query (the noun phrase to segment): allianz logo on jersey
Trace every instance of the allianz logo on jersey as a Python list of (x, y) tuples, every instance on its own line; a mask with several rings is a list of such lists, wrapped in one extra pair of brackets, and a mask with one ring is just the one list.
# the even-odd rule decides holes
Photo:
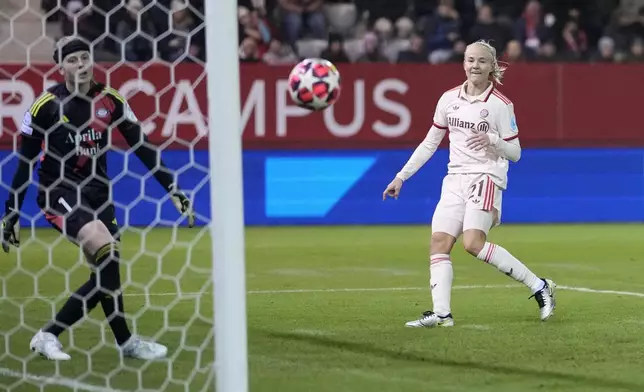
[(103, 139), (103, 132), (98, 132), (92, 128), (88, 128), (88, 129), (79, 134), (68, 133), (66, 144), (74, 144), (76, 148), (77, 155), (90, 156), (94, 156), (98, 154), (100, 150), (100, 146), (96, 144), (96, 142)]
[(456, 117), (448, 117), (448, 122), (449, 126), (467, 129), (475, 129), (476, 125), (476, 123), (465, 121), (462, 120)]

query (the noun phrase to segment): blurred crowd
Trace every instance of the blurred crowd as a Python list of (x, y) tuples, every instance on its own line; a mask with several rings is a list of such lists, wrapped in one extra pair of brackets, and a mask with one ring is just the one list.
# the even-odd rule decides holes
[(247, 62), (263, 62), (269, 64), (290, 64), (301, 58), (320, 56), (339, 63), (345, 62), (432, 63), (461, 62), (467, 44), (480, 39), (490, 40), (499, 57), (507, 62), (539, 61), (548, 62), (639, 62), (644, 60), (644, 0), (273, 0), (239, 0), (240, 60)]
[(60, 23), (62, 35), (80, 35), (94, 44), (94, 56), (97, 61), (118, 61), (122, 59), (133, 62), (160, 59), (170, 62), (179, 62), (183, 61), (204, 62), (206, 57), (204, 14), (204, 0), (42, 0), (42, 7), (48, 18), (48, 22)]
[[(323, 57), (335, 62), (382, 62), (395, 63), (412, 62), (431, 63), (460, 62), (467, 44), (479, 39), (490, 40), (502, 60), (509, 62), (535, 61), (604, 62), (644, 62), (644, 0), (238, 0), (239, 57), (242, 62), (260, 62), (272, 65), (291, 64), (308, 57)], [(41, 0), (49, 21), (60, 23), (63, 35), (79, 34), (94, 43), (95, 57), (100, 61), (144, 61), (159, 59), (171, 62), (185, 61), (204, 62), (206, 53), (204, 11), (205, 0), (123, 0), (115, 7), (116, 0)]]

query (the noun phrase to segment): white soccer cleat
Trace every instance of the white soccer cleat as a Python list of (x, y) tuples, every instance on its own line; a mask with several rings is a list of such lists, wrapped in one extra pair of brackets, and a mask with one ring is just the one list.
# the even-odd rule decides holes
[(71, 359), (70, 355), (62, 351), (62, 345), (56, 336), (50, 333), (39, 330), (30, 341), (30, 350), (38, 353), (43, 357), (49, 360), (58, 360), (65, 361)]
[(423, 313), (421, 318), (417, 320), (410, 321), (405, 324), (406, 327), (417, 328), (448, 327), (454, 326), (454, 321), (453, 317), (451, 313), (445, 316), (439, 316), (431, 311), (427, 311)]
[(548, 320), (554, 313), (556, 305), (555, 291), (556, 285), (552, 280), (548, 279), (542, 279), (545, 285), (542, 289), (533, 295), (538, 303), (540, 310), (540, 317), (542, 321)]
[(150, 341), (143, 340), (137, 336), (133, 336), (120, 348), (123, 356), (137, 359), (152, 360), (164, 358), (167, 354), (168, 350), (166, 346)]

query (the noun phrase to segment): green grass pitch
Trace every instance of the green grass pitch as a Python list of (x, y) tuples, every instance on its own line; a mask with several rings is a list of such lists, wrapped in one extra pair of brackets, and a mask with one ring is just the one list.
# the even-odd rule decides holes
[[(482, 392), (531, 391), (644, 391), (644, 227), (639, 225), (507, 225), (493, 230), (490, 238), (525, 262), (538, 275), (551, 277), (563, 288), (559, 290), (556, 316), (545, 324), (538, 320), (537, 305), (527, 289), (463, 252), (459, 242), (453, 256), (455, 278), (452, 302), (456, 325), (453, 329), (406, 329), (403, 324), (431, 306), (428, 287), (428, 227), (320, 227), (248, 228), (246, 239), (250, 383), (253, 392), (470, 391)], [(50, 229), (38, 230), (20, 252), (0, 257), (0, 391), (186, 391), (215, 390), (209, 365), (213, 361), (212, 303), (210, 278), (210, 247), (206, 229), (127, 231), (122, 246), (122, 257), (130, 263), (121, 272), (127, 283), (126, 308), (138, 333), (156, 338), (170, 347), (170, 358), (165, 361), (151, 363), (120, 359), (99, 306), (88, 319), (60, 338), (73, 359), (63, 363), (48, 362), (29, 352), (28, 344), (33, 332), (52, 316), (65, 299), (64, 290), (74, 290), (89, 275), (77, 249)], [(23, 245), (30, 233), (23, 230)]]

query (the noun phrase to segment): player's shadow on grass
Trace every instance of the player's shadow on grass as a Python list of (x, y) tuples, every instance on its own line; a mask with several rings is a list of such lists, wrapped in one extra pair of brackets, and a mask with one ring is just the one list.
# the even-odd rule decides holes
[(293, 341), (298, 341), (319, 346), (349, 351), (359, 354), (370, 354), (377, 357), (401, 361), (428, 363), (434, 365), (469, 370), (477, 370), (505, 375), (525, 376), (540, 380), (547, 379), (573, 382), (594, 387), (602, 387), (612, 391), (619, 389), (623, 390), (644, 391), (644, 385), (630, 382), (589, 376), (578, 375), (546, 370), (540, 370), (467, 361), (458, 361), (441, 358), (434, 358), (411, 352), (404, 352), (378, 347), (363, 343), (351, 342), (336, 340), (324, 336), (262, 330), (258, 331), (272, 338)]

